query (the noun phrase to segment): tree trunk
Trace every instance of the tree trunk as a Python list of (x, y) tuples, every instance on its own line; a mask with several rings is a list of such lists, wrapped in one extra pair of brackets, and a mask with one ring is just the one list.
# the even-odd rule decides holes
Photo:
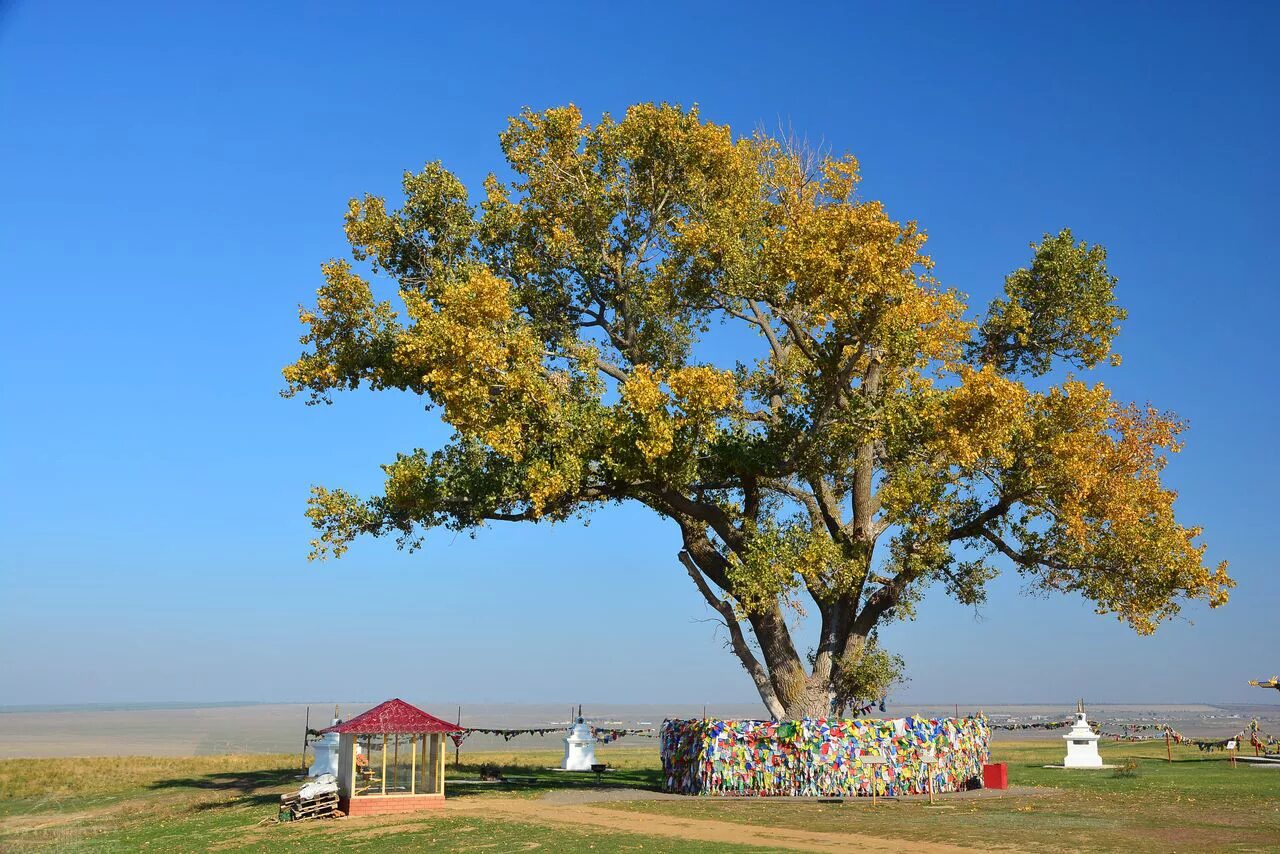
[(826, 718), (831, 716), (831, 695), (828, 687), (812, 687), (805, 690), (798, 695), (784, 702), (784, 719), (790, 720), (804, 718)]
[(775, 718), (789, 719), (829, 717), (839, 709), (833, 708), (837, 694), (835, 687), (839, 668), (832, 659), (819, 657), (812, 673), (807, 670), (796, 650), (780, 606), (776, 605), (769, 612), (748, 617), (767, 666), (771, 691), (769, 696), (762, 692), (766, 707)]
[[(732, 586), (729, 579), (728, 561), (711, 541), (703, 524), (672, 510), (671, 515), (680, 524), (685, 548), (679, 552), (679, 559), (708, 605), (720, 614), (729, 633), (730, 647), (754, 682), (769, 715), (775, 719), (822, 718), (842, 715), (848, 700), (842, 678), (845, 669), (858, 661), (865, 646), (867, 633), (856, 625), (854, 606), (856, 595), (823, 605), (822, 638), (810, 672), (797, 650), (787, 624), (782, 603), (775, 601), (766, 609), (742, 615), (732, 604)], [(755, 651), (739, 620), (746, 621), (754, 635)], [(711, 589), (714, 583), (724, 594)]]
[[(839, 647), (840, 652), (826, 667), (820, 659), (811, 675), (795, 664), (799, 657), (793, 652), (781, 660), (782, 674), (774, 671), (772, 656), (765, 655), (770, 667), (771, 696), (762, 695), (772, 716), (784, 719), (843, 717), (847, 711), (847, 704), (851, 698), (842, 695), (840, 688), (847, 668), (857, 664), (866, 648), (867, 638), (865, 634), (850, 631)], [(771, 645), (786, 644), (792, 651), (790, 635), (783, 638), (770, 637)], [(764, 627), (752, 624), (758, 636)], [(781, 714), (775, 709), (781, 704)]]

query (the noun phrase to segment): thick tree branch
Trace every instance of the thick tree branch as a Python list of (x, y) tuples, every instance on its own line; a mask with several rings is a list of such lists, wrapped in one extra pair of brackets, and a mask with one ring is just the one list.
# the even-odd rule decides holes
[(915, 571), (903, 570), (887, 583), (873, 593), (857, 615), (852, 624), (852, 635), (867, 635), (875, 626), (884, 613), (896, 605), (909, 585), (918, 575)]
[[(788, 708), (808, 688), (808, 676), (803, 663), (797, 653), (780, 604), (774, 601), (765, 609), (747, 614), (746, 618), (753, 631), (768, 670), (770, 681), (777, 695)], [(686, 516), (673, 516), (681, 528), (685, 549), (702, 573), (728, 594), (733, 596), (728, 577), (729, 563), (706, 535), (704, 525)]]
[[(1012, 505), (1014, 499), (1002, 498), (993, 505), (984, 510), (972, 519), (951, 529), (948, 536), (949, 541), (973, 537), (987, 540), (1000, 551), (1021, 565), (1032, 566), (1041, 563), (1048, 566), (1053, 566), (1046, 561), (1020, 553), (1011, 547), (997, 535), (986, 527), (988, 523), (1005, 515)], [(855, 619), (852, 630), (855, 635), (869, 633), (884, 613), (898, 604), (909, 585), (919, 577), (919, 570), (904, 569), (888, 580), (872, 594)]]
[(1042, 566), (1063, 571), (1076, 572), (1080, 568), (1053, 559), (1050, 555), (1038, 554), (1028, 554), (1015, 549), (996, 533), (987, 528), (983, 528), (979, 535), (990, 543), (1000, 552), (1021, 566), (1031, 568)]
[[(874, 517), (879, 508), (879, 499), (873, 493), (875, 465), (875, 449), (873, 437), (868, 435), (859, 446), (855, 455), (852, 496), (853, 510), (853, 536), (869, 546), (873, 541)], [(871, 361), (864, 376), (861, 393), (870, 403), (879, 394), (883, 371), (882, 357), (873, 352)]]
[(678, 557), (707, 603), (721, 615), (730, 636), (731, 647), (752, 679), (770, 715), (776, 720), (785, 716), (785, 708), (779, 699), (766, 670), (752, 652), (730, 603), (717, 597), (708, 585), (697, 565), (688, 552), (682, 550)]
[(801, 504), (805, 509), (810, 518), (811, 523), (816, 527), (823, 527), (828, 524), (818, 500), (812, 493), (790, 483), (786, 480), (777, 478), (760, 478), (758, 482), (761, 487), (768, 490), (790, 498)]
[(805, 478), (814, 495), (825, 526), (832, 538), (839, 544), (848, 545), (849, 541), (838, 506), (838, 502), (829, 485), (820, 474)]
[(981, 512), (973, 518), (952, 528), (948, 535), (948, 540), (953, 542), (965, 538), (985, 536), (984, 532), (989, 523), (1005, 515), (1011, 508), (1015, 499), (1004, 495), (994, 504)]
[(739, 551), (745, 548), (745, 540), (742, 532), (735, 527), (727, 512), (716, 504), (696, 501), (675, 490), (659, 488), (654, 491), (654, 497), (662, 506), (663, 511), (674, 517), (679, 516), (691, 517), (710, 527), (732, 550)]
[(596, 364), (597, 369), (621, 383), (625, 383), (628, 379), (628, 374), (620, 367), (600, 357), (596, 357)]
[(752, 310), (754, 321), (764, 334), (770, 346), (772, 352), (779, 367), (783, 365), (788, 357), (789, 351), (783, 347), (776, 334), (769, 319), (756, 300), (748, 300), (748, 304)]
[(816, 339), (811, 335), (800, 320), (774, 306), (779, 317), (787, 328), (790, 335), (789, 341), (794, 343), (809, 361), (816, 364), (818, 343)]

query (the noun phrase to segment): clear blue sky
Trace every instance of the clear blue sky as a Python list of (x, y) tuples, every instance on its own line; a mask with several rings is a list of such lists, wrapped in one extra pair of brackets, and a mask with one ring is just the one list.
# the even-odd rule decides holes
[[(508, 701), (754, 701), (752, 686), (704, 620), (708, 613), (676, 560), (677, 534), (639, 510), (611, 511), (582, 526), (498, 528), (473, 539), (435, 534), (417, 555), (365, 541), (340, 562), (309, 566), (304, 501), (312, 482), (372, 490), (395, 451), (436, 444), (445, 432), (409, 398), (356, 394), (322, 410), (279, 398), (280, 367), (297, 354), (296, 304), (312, 300), (320, 262), (345, 250), (340, 218), (351, 195), (394, 191), (402, 170), (440, 158), (472, 186), (500, 162), (495, 134), (518, 109), (576, 103), (590, 116), (648, 99), (700, 104), (706, 116), (742, 131), (779, 124), (862, 158), (866, 193), (927, 227), (939, 277), (985, 303), (1042, 232), (1066, 226), (1107, 247), (1130, 317), (1119, 343), (1126, 365), (1106, 375), (1122, 396), (1174, 409), (1192, 422), (1186, 452), (1168, 470), (1184, 519), (1204, 524), (1210, 560), (1229, 559), (1240, 585), (1228, 607), (1140, 638), (1076, 600), (1022, 598), (1016, 576), (997, 582), (981, 618), (934, 595), (914, 623), (885, 632), (914, 677), (897, 699), (921, 702), (1272, 700), (1243, 682), (1280, 670), (1275, 504), (1277, 482), (1276, 265), (1279, 5), (831, 4), (587, 6), (458, 4), (15, 3), (0, 15), (0, 703), (412, 697)], [(308, 637), (333, 639), (326, 653), (292, 656)]]

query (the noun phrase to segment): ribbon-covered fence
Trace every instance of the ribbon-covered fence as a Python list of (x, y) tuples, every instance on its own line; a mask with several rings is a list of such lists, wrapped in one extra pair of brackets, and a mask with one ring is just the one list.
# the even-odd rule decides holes
[[(914, 717), (891, 720), (842, 720), (808, 719), (786, 722), (700, 719), (664, 721), (661, 733), (661, 754), (666, 792), (728, 796), (870, 796), (872, 784), (879, 795), (925, 794), (933, 777), (933, 792), (952, 792), (980, 786), (982, 765), (989, 761), (990, 728), (984, 716), (964, 718), (929, 719)], [(937, 762), (928, 765), (923, 761), (931, 748)], [(886, 759), (883, 763), (868, 762), (879, 754)]]

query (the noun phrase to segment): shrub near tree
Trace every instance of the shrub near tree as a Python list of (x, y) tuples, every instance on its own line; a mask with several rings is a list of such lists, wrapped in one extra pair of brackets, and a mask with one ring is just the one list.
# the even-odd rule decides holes
[[(383, 493), (367, 497), (316, 486), (307, 512), (318, 531), (312, 556), (340, 555), (357, 535), (394, 535), (410, 549), (433, 527), (472, 532), (492, 522), (556, 522), (631, 501), (649, 507), (680, 531), (679, 562), (727, 628), (730, 645), (774, 717), (835, 714), (880, 693), (899, 675), (900, 661), (876, 644), (878, 626), (910, 616), (923, 591), (937, 585), (962, 603), (982, 602), (986, 584), (1003, 566), (1020, 572), (1031, 590), (1076, 593), (1145, 634), (1191, 599), (1221, 606), (1233, 584), (1224, 566), (1206, 567), (1197, 528), (1180, 525), (1160, 474), (1185, 425), (1157, 409), (1116, 401), (1106, 387), (1068, 373), (1120, 362), (1111, 346), (1126, 312), (1116, 304), (1104, 248), (1078, 241), (1069, 230), (1046, 236), (983, 314), (969, 315), (963, 294), (936, 281), (920, 227), (892, 220), (881, 203), (859, 197), (857, 160), (816, 154), (762, 133), (744, 138), (677, 106), (642, 104), (590, 125), (575, 107), (521, 113), (499, 137), (510, 181), (489, 175), (478, 201), (439, 163), (403, 177), (404, 203), (397, 211), (373, 195), (351, 201), (345, 223), (354, 261), (398, 284), (399, 306), (380, 300), (347, 260), (328, 262), (316, 308), (302, 310), (304, 353), (284, 370), (287, 391), (325, 402), (338, 389), (401, 390), (421, 396), (455, 431), (443, 448), (411, 451), (386, 464)], [(803, 608), (818, 629), (811, 645), (798, 645), (789, 616)]]

